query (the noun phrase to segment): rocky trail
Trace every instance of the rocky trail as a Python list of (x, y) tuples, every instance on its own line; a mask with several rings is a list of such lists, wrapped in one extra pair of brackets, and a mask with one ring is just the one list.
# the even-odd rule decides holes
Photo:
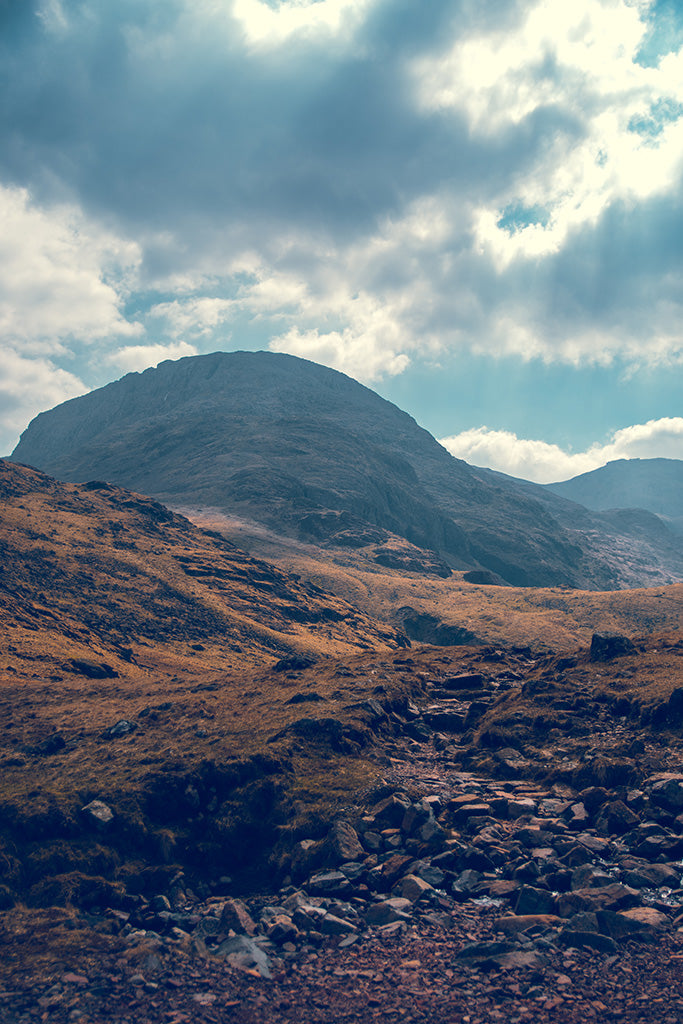
[[(373, 755), (381, 762), (383, 778), (357, 805), (339, 809), (324, 839), (300, 839), (287, 854), (278, 889), (266, 884), (243, 891), (206, 895), (179, 871), (163, 893), (133, 896), (117, 908), (7, 910), (1, 924), (0, 1016), (11, 1024), (35, 1021), (129, 1024), (385, 1020), (437, 1022), (650, 1021), (669, 1024), (683, 1021), (683, 783), (678, 735), (643, 727), (643, 719), (672, 725), (677, 690), (661, 710), (587, 698), (581, 664), (554, 663), (543, 672), (529, 651), (512, 651), (499, 659), (488, 651), (477, 656), (485, 669), (452, 675), (436, 661), (429, 668), (407, 656), (395, 664), (420, 676), (419, 694), (396, 711), (374, 698), (367, 702), (377, 737)], [(487, 713), (519, 698), (525, 686), (551, 715), (551, 728), (524, 746), (500, 746), (525, 716), (518, 710), (495, 729)], [(630, 651), (597, 652), (586, 670), (595, 671)], [(562, 698), (551, 698), (540, 683), (553, 679), (563, 679)]]

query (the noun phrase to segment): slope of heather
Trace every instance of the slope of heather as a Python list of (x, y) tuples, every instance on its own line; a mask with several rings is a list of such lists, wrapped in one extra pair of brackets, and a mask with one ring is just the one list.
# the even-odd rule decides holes
[[(405, 639), (342, 601), (238, 550), (222, 537), (204, 532), (150, 499), (96, 481), (82, 486), (58, 482), (35, 470), (0, 460), (0, 759), (3, 781), (0, 802), (0, 899), (38, 887), (31, 899), (50, 902), (68, 900), (74, 886), (100, 885), (102, 875), (139, 873), (144, 866), (200, 856), (237, 860), (250, 854), (247, 839), (229, 853), (231, 829), (246, 816), (257, 847), (261, 819), (278, 793), (301, 787), (307, 806), (323, 800), (326, 808), (350, 788), (358, 788), (372, 773), (359, 755), (365, 736), (355, 680), (336, 674), (335, 657), (402, 652)], [(319, 757), (314, 725), (312, 746), (283, 766), (277, 737), (299, 722), (323, 717), (322, 738), (347, 755), (345, 764), (330, 763), (328, 747)], [(220, 794), (223, 818), (209, 836), (201, 829), (188, 840), (187, 787), (191, 784)], [(81, 808), (95, 797), (117, 807), (116, 851), (103, 854), (96, 829), (81, 817)], [(318, 664), (316, 695), (300, 694), (299, 668)], [(182, 803), (184, 848), (172, 854), (179, 840), (173, 824)]]
[(201, 510), (186, 508), (182, 512), (199, 525), (222, 532), (230, 541), (291, 573), (295, 573), (352, 603), (374, 618), (394, 623), (416, 643), (425, 642), (444, 646), (467, 643), (532, 645), (541, 649), (566, 650), (588, 644), (595, 629), (631, 634), (648, 634), (683, 629), (683, 584), (605, 591), (591, 591), (566, 588), (517, 588), (467, 580), (470, 574), (453, 572), (445, 579), (427, 565), (405, 556), (402, 564), (397, 557), (401, 550), (395, 545), (395, 565), (378, 562), (373, 547), (355, 549), (319, 546), (286, 539), (275, 533), (209, 509)]
[[(605, 530), (597, 515), (554, 497), (541, 488), (525, 490), (503, 480), (493, 480), (453, 457), (408, 415), (345, 375), (307, 361), (281, 354), (234, 352), (187, 358), (134, 374), (37, 416), (24, 433), (12, 457), (66, 480), (105, 479), (156, 497), (170, 505), (213, 506), (303, 540), (349, 546), (380, 545), (395, 534), (419, 548), (433, 551), (452, 568), (486, 568), (513, 585), (565, 585), (601, 589), (625, 585), (613, 553), (613, 529)], [(673, 576), (656, 582), (672, 582), (683, 577), (683, 560), (672, 567)], [(631, 586), (651, 582), (636, 570), (628, 579)], [(604, 539), (602, 547), (589, 539), (594, 534)]]
[(397, 645), (397, 634), (379, 626), (344, 602), (245, 554), (219, 535), (210, 535), (152, 500), (95, 480), (82, 486), (58, 482), (32, 469), (0, 460), (0, 552), (0, 576), (5, 642), (23, 638), (13, 654), (11, 669), (21, 674), (31, 665), (31, 650), (40, 648), (41, 671), (62, 671), (65, 663), (95, 650), (117, 668), (138, 660), (153, 645), (155, 657), (194, 664), (199, 661), (218, 667), (268, 663), (297, 652), (320, 653)]

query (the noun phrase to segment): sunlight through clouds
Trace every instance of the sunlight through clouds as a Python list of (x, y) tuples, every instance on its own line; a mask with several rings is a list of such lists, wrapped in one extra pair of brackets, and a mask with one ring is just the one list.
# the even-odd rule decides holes
[(242, 24), (248, 42), (254, 45), (279, 46), (295, 35), (315, 35), (321, 33), (336, 36), (353, 30), (373, 0), (279, 0), (275, 3), (268, 3), (263, 0), (234, 0), (232, 13)]
[[(481, 206), (474, 214), (474, 230), (481, 250), (488, 251), (501, 270), (516, 258), (535, 258), (557, 251), (573, 228), (594, 223), (606, 207), (616, 199), (642, 200), (667, 190), (679, 179), (683, 163), (683, 55), (670, 54), (653, 67), (641, 66), (636, 59), (647, 28), (637, 7), (622, 0), (585, 0), (567, 5), (563, 0), (546, 0), (535, 4), (515, 31), (486, 33), (472, 38), (458, 39), (444, 56), (416, 61), (413, 70), (419, 102), (423, 110), (464, 112), (475, 134), (494, 135), (548, 109), (563, 112), (568, 122), (565, 131), (560, 124), (543, 148), (523, 183), (511, 181), (499, 198), (499, 206)], [(640, 134), (633, 126), (656, 118), (657, 108), (673, 112), (650, 133)], [(506, 206), (529, 211), (528, 223), (519, 216), (513, 229), (506, 222)], [(572, 137), (581, 123), (581, 139)], [(534, 213), (540, 209), (546, 213), (540, 220)]]
[[(530, 395), (542, 380), (603, 380), (602, 401), (586, 413), (592, 425), (572, 423), (567, 404), (563, 436), (597, 437), (613, 424), (676, 414), (683, 359), (683, 17), (673, 0), (442, 0), (423, 4), (394, 0), (141, 0), (133, 4), (32, 0), (16, 5), (0, 39), (0, 219), (0, 348), (44, 361), (92, 387), (106, 383), (115, 368), (136, 368), (180, 352), (269, 348), (315, 359), (390, 391), (431, 431), (449, 435), (481, 421), (531, 437), (551, 436), (556, 425), (552, 401), (533, 401), (533, 414), (493, 389), (511, 367), (515, 385)], [(635, 412), (628, 406), (647, 374), (649, 390)]]

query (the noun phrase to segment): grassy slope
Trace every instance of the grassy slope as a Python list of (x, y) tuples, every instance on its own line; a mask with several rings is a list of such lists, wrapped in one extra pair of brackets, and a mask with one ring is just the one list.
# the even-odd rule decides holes
[(463, 581), (462, 574), (455, 573), (448, 579), (392, 570), (373, 564), (364, 551), (326, 549), (285, 540), (274, 534), (208, 510), (202, 512), (186, 510), (193, 521), (219, 530), (244, 548), (339, 595), (379, 620), (392, 621), (398, 608), (406, 605), (433, 615), (448, 624), (467, 628), (485, 643), (514, 643), (561, 651), (589, 644), (593, 631), (620, 632), (629, 635), (674, 631), (683, 628), (683, 584), (642, 589), (601, 592), (572, 590), (565, 588), (520, 588), (472, 585)]

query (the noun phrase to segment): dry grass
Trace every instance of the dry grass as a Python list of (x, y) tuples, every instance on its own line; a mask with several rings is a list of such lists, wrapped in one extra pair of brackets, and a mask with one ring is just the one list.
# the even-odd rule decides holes
[(468, 629), (485, 643), (508, 643), (568, 651), (589, 644), (593, 631), (616, 632), (634, 635), (672, 631), (683, 629), (683, 584), (642, 589), (604, 592), (579, 591), (562, 588), (521, 588), (473, 585), (463, 581), (461, 572), (444, 579), (391, 570), (372, 563), (370, 550), (326, 549), (285, 539), (248, 523), (228, 518), (213, 510), (185, 510), (195, 522), (223, 532), (230, 540), (290, 572), (294, 572), (352, 603), (379, 620), (394, 623), (397, 610), (405, 605), (434, 616), (448, 624)]

